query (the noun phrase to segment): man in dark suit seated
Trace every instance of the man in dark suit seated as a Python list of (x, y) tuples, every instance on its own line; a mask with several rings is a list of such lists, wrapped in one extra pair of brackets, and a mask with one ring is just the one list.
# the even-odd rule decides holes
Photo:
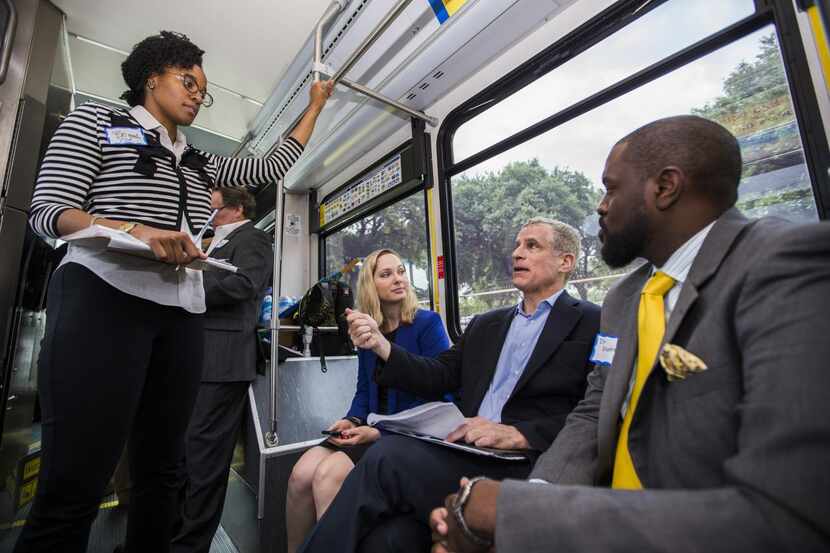
[(830, 356), (830, 223), (797, 226), (775, 218), (747, 219), (734, 207), (742, 168), (738, 141), (722, 126), (698, 117), (682, 116), (656, 121), (629, 134), (610, 151), (603, 176), (606, 193), (599, 206), (603, 258), (610, 266), (624, 266), (639, 256), (647, 261), (618, 283), (607, 295), (602, 312), (602, 328), (588, 390), (549, 450), (537, 461), (529, 481), (469, 481), (431, 515), (436, 553), (487, 551), (494, 540), (498, 553), (551, 551), (654, 552), (801, 552), (830, 550), (830, 442), (828, 368)]
[[(375, 535), (361, 545), (362, 551), (429, 548), (430, 543), (427, 519), (430, 509), (455, 487), (461, 475), (482, 473), (497, 477), (524, 478), (530, 471), (532, 459), (548, 447), (583, 394), (589, 369), (588, 357), (599, 325), (599, 307), (571, 297), (563, 289), (578, 260), (580, 237), (576, 230), (562, 222), (540, 218), (531, 220), (519, 231), (513, 253), (513, 284), (524, 294), (520, 305), (499, 309), (474, 317), (458, 343), (434, 359), (412, 354), (386, 340), (372, 318), (355, 311), (348, 316), (352, 341), (359, 347), (372, 350), (385, 362), (376, 369), (375, 378), (380, 385), (406, 390), (424, 398), (441, 399), (444, 393), (459, 391), (460, 409), (468, 420), (448, 438), (491, 448), (525, 450), (526, 461), (502, 461), (458, 451), (403, 436), (386, 435), (368, 451), (347, 478), (337, 496), (306, 542), (305, 551), (352, 553), (371, 531)], [(376, 527), (393, 517), (394, 523)]]
[(207, 311), (205, 317), (205, 357), (202, 381), (187, 433), (185, 446), (187, 481), (180, 513), (181, 528), (172, 542), (171, 551), (175, 553), (194, 552), (207, 553), (221, 518), (231, 461), (246, 402), (248, 385), (256, 377), (256, 327), (261, 299), (272, 274), (273, 252), (269, 235), (255, 227), (249, 219), (255, 215), (255, 199), (241, 188), (218, 188), (212, 192), (212, 207), (219, 210), (214, 219), (215, 233), (207, 252), (212, 257), (225, 260), (239, 268), (236, 273), (218, 270), (204, 272), (204, 283)]

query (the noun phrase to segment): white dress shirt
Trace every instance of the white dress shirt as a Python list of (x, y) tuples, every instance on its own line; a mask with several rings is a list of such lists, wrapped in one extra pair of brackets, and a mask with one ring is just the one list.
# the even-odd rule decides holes
[(249, 222), (249, 218), (233, 223), (217, 226), (214, 230), (214, 236), (211, 241), (210, 245), (206, 251), (208, 255), (214, 250), (219, 247), (223, 240), (232, 232), (238, 228)]
[(492, 378), (478, 411), (478, 416), (500, 424), (503, 408), (518, 383), (535, 348), (539, 338), (544, 329), (553, 306), (565, 289), (561, 289), (539, 303), (534, 313), (528, 315), (524, 309), (524, 301), (519, 302), (515, 310)]
[(687, 278), (692, 265), (704, 241), (715, 222), (714, 221), (698, 232), (673, 253), (661, 268), (652, 267), (652, 276), (656, 271), (660, 271), (675, 279), (675, 284), (666, 295), (664, 299), (665, 305), (665, 321), (668, 322), (679, 297), (681, 289)]

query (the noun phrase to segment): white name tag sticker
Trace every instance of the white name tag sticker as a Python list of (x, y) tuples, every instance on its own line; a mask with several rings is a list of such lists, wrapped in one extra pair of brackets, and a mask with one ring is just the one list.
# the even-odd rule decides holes
[(113, 145), (147, 145), (146, 137), (142, 129), (133, 127), (111, 127), (106, 129), (107, 143)]
[(596, 364), (609, 366), (612, 364), (618, 341), (618, 337), (598, 333), (596, 337), (589, 361)]

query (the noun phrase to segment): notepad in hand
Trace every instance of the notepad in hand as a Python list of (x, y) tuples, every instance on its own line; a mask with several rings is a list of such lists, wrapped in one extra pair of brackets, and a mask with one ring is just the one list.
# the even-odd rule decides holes
[[(98, 225), (93, 225), (68, 235), (62, 236), (60, 240), (82, 247), (102, 251), (112, 251), (159, 261), (149, 245), (125, 232)], [(208, 270), (215, 269), (236, 272), (237, 267), (225, 261), (212, 258), (197, 259), (185, 266), (197, 270)]]

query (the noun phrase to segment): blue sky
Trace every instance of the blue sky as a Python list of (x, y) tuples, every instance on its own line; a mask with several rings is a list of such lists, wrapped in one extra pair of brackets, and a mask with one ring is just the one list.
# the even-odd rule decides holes
[[(454, 147), (457, 159), (461, 159), (547, 116), (551, 115), (581, 99), (749, 15), (755, 9), (752, 0), (672, 0), (560, 67), (463, 126), (455, 135)], [(538, 158), (547, 168), (566, 167), (582, 171), (598, 186), (606, 155), (615, 142), (630, 131), (657, 118), (689, 112), (720, 95), (724, 78), (742, 61), (752, 62), (759, 51), (760, 38), (772, 32), (771, 25), (748, 36), (539, 137), (472, 168), (467, 174), (472, 175), (499, 169), (511, 161)]]

